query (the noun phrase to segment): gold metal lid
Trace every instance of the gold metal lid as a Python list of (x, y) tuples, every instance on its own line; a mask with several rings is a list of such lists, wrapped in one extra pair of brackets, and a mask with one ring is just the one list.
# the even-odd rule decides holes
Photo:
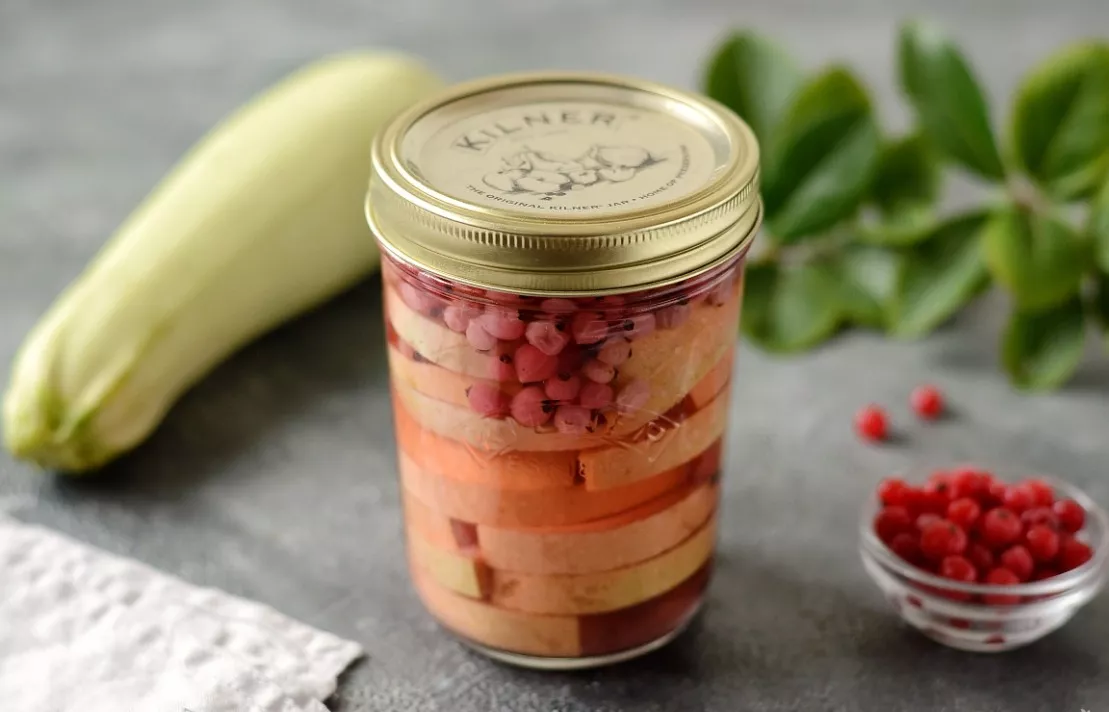
[(596, 74), (523, 74), (466, 83), (404, 113), (376, 138), (366, 210), (368, 221), (384, 249), (401, 260), (449, 278), (482, 287), (528, 294), (599, 294), (657, 287), (691, 277), (731, 258), (748, 247), (762, 218), (758, 193), (758, 147), (753, 133), (733, 112), (709, 99), (652, 83)]

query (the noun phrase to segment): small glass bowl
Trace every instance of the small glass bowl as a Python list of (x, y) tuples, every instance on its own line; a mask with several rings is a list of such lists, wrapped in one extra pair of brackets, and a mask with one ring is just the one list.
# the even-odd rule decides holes
[[(1052, 485), (1058, 497), (1075, 499), (1086, 511), (1085, 527), (1076, 537), (1093, 548), (1093, 558), (1082, 566), (1049, 579), (1007, 586), (963, 583), (945, 579), (913, 566), (896, 555), (878, 538), (873, 529), (873, 520), (881, 507), (875, 497), (863, 508), (860, 526), (860, 553), (866, 570), (904, 620), (929, 637), (949, 647), (976, 652), (1001, 652), (1029, 644), (1061, 627), (1103, 588), (1109, 569), (1109, 520), (1104, 510), (1082, 492), (1067, 483), (1040, 477)], [(1016, 595), (1017, 601), (1011, 605), (987, 605), (981, 601), (981, 594)]]

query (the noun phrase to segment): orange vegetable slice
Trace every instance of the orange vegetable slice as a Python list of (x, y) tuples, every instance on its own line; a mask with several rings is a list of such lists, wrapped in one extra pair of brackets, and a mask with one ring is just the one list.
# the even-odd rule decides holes
[(481, 525), (477, 526), (478, 548), (484, 561), (496, 569), (543, 575), (556, 574), (586, 574), (627, 567), (652, 558), (677, 545), (705, 524), (715, 511), (718, 498), (718, 486), (708, 483), (684, 488), (608, 518), (569, 527), (520, 530)]
[(539, 575), (492, 569), (482, 561), (426, 544), (415, 532), (409, 538), (410, 552), (414, 565), (423, 569), (440, 585), (463, 595), (484, 599), (499, 607), (533, 613), (578, 615), (622, 609), (656, 596), (676, 586), (693, 574), (710, 558), (715, 541), (715, 518), (711, 519), (681, 543), (656, 557), (624, 568), (578, 575)]
[(611, 654), (632, 649), (649, 643), (669, 634), (684, 624), (695, 611), (711, 579), (712, 565), (711, 560), (677, 587), (656, 598), (619, 611), (583, 616), (579, 620), (580, 654), (586, 656)]
[(632, 357), (619, 367), (614, 386), (617, 391), (629, 381), (639, 379), (647, 381), (651, 386), (651, 395), (641, 410), (621, 417), (612, 432), (617, 435), (632, 433), (650, 421), (658, 418), (682, 401), (719, 363), (724, 355), (734, 348), (737, 339), (741, 298), (738, 286), (734, 297), (723, 305), (697, 304), (689, 320), (679, 328), (670, 330), (656, 330), (647, 336), (632, 343)]
[(689, 391), (688, 396), (694, 408), (699, 410), (707, 406), (721, 394), (730, 383), (736, 349), (734, 344), (707, 374)]
[(418, 594), (426, 607), (444, 626), (462, 636), (487, 646), (525, 654), (556, 657), (576, 657), (582, 651), (578, 618), (563, 616), (541, 616), (504, 610), (458, 594), (439, 585), (417, 565), (412, 570), (412, 577)]
[(704, 408), (683, 420), (675, 423), (656, 422), (647, 426), (647, 433), (641, 441), (622, 446), (584, 451), (578, 455), (579, 471), (589, 490), (600, 490), (624, 486), (644, 478), (648, 478), (689, 460), (704, 451), (723, 435), (728, 417), (729, 393), (725, 390)]
[(574, 487), (577, 468), (577, 453), (572, 451), (532, 453), (515, 451), (491, 452), (467, 443), (439, 435), (420, 426), (405, 407), (402, 399), (394, 398), (394, 421), (398, 447), (423, 469), (454, 480), (514, 491), (538, 489), (564, 489)]
[(454, 332), (437, 322), (427, 318), (409, 308), (390, 286), (383, 290), (386, 316), (397, 335), (425, 358), (450, 370), (480, 378), (496, 380), (512, 380), (516, 378), (514, 369), (500, 360), (501, 355), (514, 353), (515, 345), (505, 344), (502, 349), (479, 353), (467, 340), (465, 335)]
[(409, 412), (424, 428), (448, 438), (468, 444), (492, 454), (514, 451), (537, 452), (570, 451), (601, 446), (611, 441), (601, 432), (580, 435), (560, 433), (551, 426), (545, 429), (524, 426), (509, 418), (498, 419), (482, 416), (465, 407), (439, 401), (400, 382), (393, 382), (394, 398), (398, 398)]
[(547, 657), (575, 657), (612, 654), (647, 644), (670, 633), (684, 623), (694, 611), (711, 579), (712, 564), (708, 562), (678, 586), (655, 598), (622, 610), (582, 616), (559, 616), (531, 614), (502, 609), (455, 593), (438, 585), (417, 567), (412, 568), (413, 583), (424, 605), (443, 626), (464, 638), (491, 648), (523, 654)]
[(498, 382), (479, 378), (447, 369), (428, 361), (418, 362), (402, 354), (397, 347), (390, 345), (388, 349), (390, 375), (393, 380), (431, 398), (465, 408), (469, 410), (468, 390), (476, 384), (483, 383), (494, 385), (505, 393), (509, 399), (523, 387), (519, 383), (507, 381)]
[(690, 467), (684, 463), (651, 477), (642, 478), (626, 486), (591, 492), (581, 485), (567, 488), (514, 490), (490, 486), (438, 474), (422, 467), (403, 451), (398, 456), (401, 481), (404, 488), (427, 506), (446, 516), (468, 522), (505, 527), (527, 527), (562, 526), (598, 520), (631, 509), (684, 485), (690, 480)]

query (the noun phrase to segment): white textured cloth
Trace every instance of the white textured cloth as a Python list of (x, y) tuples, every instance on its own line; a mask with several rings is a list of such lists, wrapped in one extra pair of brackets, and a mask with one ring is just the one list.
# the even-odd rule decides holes
[(358, 645), (294, 621), (267, 607), (211, 589), (195, 587), (139, 563), (103, 552), (41, 527), (23, 524), (0, 516), (0, 711), (16, 712), (326, 712), (322, 701), (334, 692), (338, 675), (362, 653)]

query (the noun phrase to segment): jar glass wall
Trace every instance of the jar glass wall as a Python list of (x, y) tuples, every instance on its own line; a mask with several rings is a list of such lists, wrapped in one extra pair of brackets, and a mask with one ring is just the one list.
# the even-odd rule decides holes
[(728, 109), (706, 98), (648, 82), (596, 74), (525, 74), (461, 84), (398, 117), (375, 140), (366, 211), (383, 256), (384, 302), (408, 558), (415, 587), (431, 615), (468, 644), (504, 661), (543, 669), (588, 667), (634, 657), (673, 639), (698, 609), (710, 579), (716, 535), (719, 488), (746, 257), (761, 220), (757, 142), (751, 130)]
[(571, 667), (629, 655), (670, 638), (697, 610), (711, 573), (723, 442), (742, 290), (742, 257), (699, 277), (655, 291), (575, 299), (526, 296), (467, 287), (386, 258), (384, 296), (407, 546), (413, 580), (424, 604), (441, 623), (470, 643), (526, 664)]

